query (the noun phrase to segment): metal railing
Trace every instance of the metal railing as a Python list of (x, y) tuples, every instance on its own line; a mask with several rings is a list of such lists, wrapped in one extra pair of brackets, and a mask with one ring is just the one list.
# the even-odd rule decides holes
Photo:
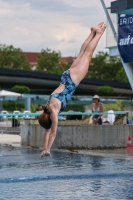
[(17, 113), (19, 114), (15, 113), (1, 113), (0, 116), (0, 132), (1, 134), (6, 133), (16, 133), (20, 134), (21, 132), (21, 125), (26, 123), (24, 121), (24, 120), (29, 119), (36, 119), (34, 118), (40, 115), (40, 113)]
[[(13, 113), (6, 113), (4, 114), (0, 114), (0, 133), (16, 133), (20, 133), (21, 131), (21, 125), (24, 124), (25, 124), (25, 120), (32, 119), (36, 119), (42, 113), (17, 113), (19, 114)], [(65, 118), (60, 116), (70, 116), (77, 115), (86, 116), (90, 116), (95, 114), (100, 115), (98, 114), (107, 115), (112, 113), (104, 112), (72, 112), (61, 112), (59, 115), (59, 120), (65, 120)], [(120, 115), (128, 115), (128, 112), (124, 111), (115, 111), (111, 114)]]

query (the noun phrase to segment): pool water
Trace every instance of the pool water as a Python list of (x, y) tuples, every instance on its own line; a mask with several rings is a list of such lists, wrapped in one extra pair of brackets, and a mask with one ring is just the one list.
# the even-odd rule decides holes
[(0, 200), (5, 200), (9, 199), (14, 200), (22, 199), (27, 200), (34, 200), (32, 199), (41, 200), (47, 199), (56, 200), (64, 200), (68, 199), (75, 200), (86, 200), (90, 199), (92, 200), (96, 199), (101, 200), (112, 200), (116, 199), (123, 200), (129, 200), (133, 199), (133, 160), (129, 158), (125, 158), (121, 159), (117, 158), (95, 156), (72, 153), (67, 153), (52, 151), (52, 157), (40, 157), (40, 150), (34, 150), (8, 147), (0, 146)]

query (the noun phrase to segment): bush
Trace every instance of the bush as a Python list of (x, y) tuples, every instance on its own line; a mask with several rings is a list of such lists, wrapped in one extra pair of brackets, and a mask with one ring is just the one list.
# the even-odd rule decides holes
[(15, 106), (16, 110), (20, 110), (18, 111), (22, 112), (24, 111), (24, 104), (22, 103), (19, 103), (15, 104)]
[[(3, 109), (8, 111), (9, 112), (13, 112), (15, 110), (19, 110), (17, 111), (23, 112), (24, 110), (24, 104), (22, 103), (15, 103), (15, 101), (10, 100), (8, 101), (3, 102)], [(34, 112), (32, 113), (36, 112), (37, 107), (38, 109), (38, 104), (31, 104), (31, 112)]]
[(98, 87), (97, 91), (99, 95), (106, 95), (106, 96), (110, 95), (114, 92), (114, 88), (110, 86), (100, 86), (102, 87)]
[(15, 110), (19, 110), (21, 112), (25, 111), (24, 110), (24, 104), (22, 103), (15, 103), (15, 101), (9, 100), (10, 101), (6, 101), (2, 103), (3, 105), (4, 110), (6, 110), (10, 112), (13, 112)]
[(15, 110), (15, 102), (11, 100), (7, 101), (6, 101), (2, 103), (3, 107), (4, 110), (11, 111), (11, 112)]
[(80, 111), (78, 112), (84, 112), (84, 110), (85, 110), (83, 105), (67, 105), (64, 111), (65, 112), (70, 111), (68, 110), (78, 111), (76, 112)]
[(121, 109), (122, 110), (124, 106), (124, 105), (120, 100), (116, 100), (116, 105), (120, 107)]
[(104, 111), (112, 110), (116, 111), (120, 111), (123, 110), (124, 105), (123, 104), (120, 100), (117, 100), (115, 104), (103, 104), (104, 108)]
[(25, 93), (30, 93), (30, 88), (26, 86), (14, 85), (16, 86), (12, 87), (12, 90), (13, 92), (22, 93), (20, 94)]
[[(84, 112), (84, 106), (82, 105), (67, 105), (67, 106), (64, 111), (65, 112), (69, 111), (70, 110), (82, 112)], [(38, 104), (31, 104), (31, 112), (34, 112), (32, 113), (36, 112), (37, 107), (38, 109)]]
[(32, 113), (36, 112), (37, 107), (38, 109), (38, 104), (31, 104), (31, 111)]

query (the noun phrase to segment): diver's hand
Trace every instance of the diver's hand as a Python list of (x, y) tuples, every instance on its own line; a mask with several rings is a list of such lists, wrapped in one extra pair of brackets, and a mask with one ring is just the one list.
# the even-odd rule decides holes
[(41, 157), (45, 156), (49, 156), (52, 157), (49, 151), (48, 153), (46, 150), (43, 150), (41, 153)]

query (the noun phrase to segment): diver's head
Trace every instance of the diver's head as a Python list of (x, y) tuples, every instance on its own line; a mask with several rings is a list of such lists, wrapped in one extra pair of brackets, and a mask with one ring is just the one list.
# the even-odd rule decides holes
[(43, 107), (44, 112), (39, 116), (38, 121), (41, 126), (46, 129), (50, 129), (52, 124), (52, 122), (50, 118), (50, 115), (51, 113), (48, 106), (47, 105)]

